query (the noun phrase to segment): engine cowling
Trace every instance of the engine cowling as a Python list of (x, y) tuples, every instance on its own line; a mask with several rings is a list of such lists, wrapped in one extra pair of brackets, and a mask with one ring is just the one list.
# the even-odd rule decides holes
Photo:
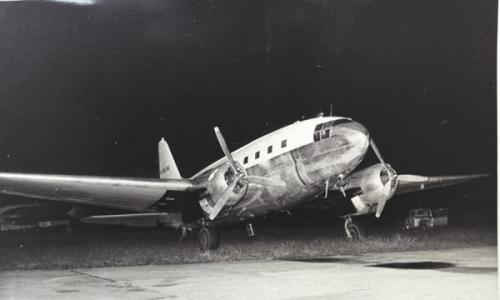
[[(365, 214), (375, 212), (377, 211), (377, 217), (379, 217), (385, 203), (388, 200), (393, 196), (397, 188), (398, 181), (398, 177), (394, 169), (388, 165), (376, 164), (360, 171), (356, 172), (349, 177), (349, 185), (356, 186), (362, 189), (354, 195), (351, 200), (359, 214)], [(382, 206), (377, 209), (378, 206)]]
[[(229, 163), (223, 164), (211, 173), (208, 178), (208, 182), (206, 192), (206, 197), (200, 200), (200, 205), (205, 212), (205, 213), (210, 214), (213, 208), (224, 192), (231, 184), (235, 180), (237, 180), (235, 172)], [(226, 202), (225, 206), (232, 206), (241, 200), (246, 193), (248, 186), (244, 181), (244, 178), (239, 180), (232, 191), (228, 201)], [(244, 169), (237, 163), (236, 164), (239, 171), (246, 174)]]

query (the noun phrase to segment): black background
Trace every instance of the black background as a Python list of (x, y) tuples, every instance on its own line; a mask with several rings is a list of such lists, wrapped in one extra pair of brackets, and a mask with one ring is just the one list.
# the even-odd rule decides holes
[[(418, 0), (259, 1), (106, 1), (90, 6), (35, 2), (0, 3), (0, 171), (143, 177), (157, 177), (157, 141), (164, 136), (169, 143), (182, 175), (187, 177), (222, 155), (213, 133), (213, 126), (219, 125), (233, 150), (266, 132), (323, 111), (328, 114), (331, 103), (335, 114), (351, 117), (367, 126), (387, 161), (399, 172), (427, 175), (485, 173), (494, 174), (488, 179), (443, 190), (404, 196), (411, 205), (441, 206), (451, 203), (472, 216), (496, 218), (496, 31), (497, 1)], [(402, 208), (400, 203), (387, 208), (388, 214)], [(366, 158), (375, 164), (374, 156)]]

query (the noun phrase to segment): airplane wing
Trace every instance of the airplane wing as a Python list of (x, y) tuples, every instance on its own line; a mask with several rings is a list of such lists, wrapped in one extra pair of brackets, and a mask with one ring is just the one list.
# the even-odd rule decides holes
[[(343, 193), (335, 193), (330, 197), (318, 197), (307, 204), (307, 207), (312, 208), (317, 207), (327, 209), (336, 205), (338, 211), (343, 209), (347, 211), (355, 209), (356, 214), (365, 214), (377, 211), (379, 217), (385, 204), (393, 195), (420, 191), (448, 186), (462, 183), (487, 176), (490, 174), (480, 174), (445, 176), (424, 176), (408, 174), (397, 175), (395, 171), (389, 166), (385, 166), (381, 164), (377, 164), (364, 169), (354, 172), (344, 179), (344, 185), (333, 185), (329, 190)], [(345, 203), (351, 203), (355, 206), (353, 207)], [(345, 213), (352, 214), (352, 211)]]
[(145, 210), (166, 195), (168, 191), (175, 191), (188, 192), (201, 188), (188, 179), (155, 179), (123, 178), (83, 176), (55, 175), (0, 173), (0, 194), (14, 195), (32, 198), (90, 205), (94, 206), (128, 210), (140, 212)]
[(475, 179), (485, 177), (490, 175), (488, 174), (459, 175), (455, 176), (425, 176), (406, 174), (398, 175), (398, 185), (395, 194), (401, 194), (410, 192), (419, 191), (442, 187), (453, 185), (469, 181)]

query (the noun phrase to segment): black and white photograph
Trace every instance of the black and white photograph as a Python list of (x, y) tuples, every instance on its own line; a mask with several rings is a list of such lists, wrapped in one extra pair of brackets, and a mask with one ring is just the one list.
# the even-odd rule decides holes
[(497, 62), (498, 1), (480, 0), (9, 0), (0, 2), (0, 299), (241, 299), (313, 300), (318, 299), (498, 299)]

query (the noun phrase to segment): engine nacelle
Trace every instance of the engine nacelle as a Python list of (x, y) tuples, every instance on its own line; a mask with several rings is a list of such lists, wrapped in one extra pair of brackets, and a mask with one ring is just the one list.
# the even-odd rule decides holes
[[(208, 182), (206, 192), (206, 197), (199, 201), (200, 205), (206, 214), (210, 214), (212, 208), (217, 202), (221, 197), (224, 192), (228, 187), (235, 179), (235, 173), (229, 163), (225, 163), (216, 169), (210, 174), (208, 178)], [(248, 185), (243, 185), (237, 184), (234, 188), (230, 197), (225, 206), (231, 206), (235, 204), (241, 200), (244, 196), (248, 188)], [(243, 168), (236, 162), (237, 167), (241, 172), (245, 172)]]
[(397, 174), (393, 168), (388, 165), (385, 167), (381, 164), (377, 164), (349, 175), (348, 186), (355, 186), (360, 187), (361, 191), (355, 193), (351, 200), (356, 209), (358, 214), (365, 214), (375, 212), (379, 203), (384, 203), (392, 197), (396, 190), (398, 182)]

